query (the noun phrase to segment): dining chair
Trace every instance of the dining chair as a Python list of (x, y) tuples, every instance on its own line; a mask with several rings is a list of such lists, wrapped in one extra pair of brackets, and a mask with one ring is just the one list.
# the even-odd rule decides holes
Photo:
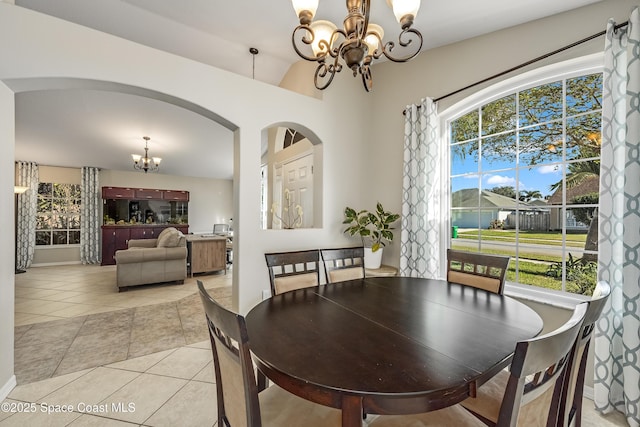
[(447, 249), (447, 281), (486, 290), (495, 293), (502, 295), (504, 292), (504, 284), (510, 258), (511, 257), (498, 255), (491, 255)]
[(244, 317), (228, 310), (216, 302), (207, 292), (202, 282), (198, 279), (197, 284), (204, 309), (212, 348), (217, 396), (217, 425), (230, 427), (243, 426), (253, 427), (270, 426), (341, 426), (341, 410), (326, 407), (298, 397), (275, 385), (264, 387), (257, 382), (249, 344), (249, 338)]
[(556, 425), (565, 372), (571, 356), (587, 310), (587, 302), (577, 305), (570, 319), (563, 325), (557, 329), (544, 335), (517, 343), (508, 375), (506, 386), (495, 410), (498, 414), (496, 423), (486, 419), (458, 404), (438, 410), (421, 414), (403, 415), (381, 415), (369, 423), (367, 427), (433, 426), (484, 427), (488, 426), (505, 427), (551, 427)]
[(310, 287), (319, 286), (319, 249), (302, 251), (273, 253), (266, 253), (265, 257), (269, 272), (271, 291), (273, 296), (292, 290)]
[(563, 396), (561, 403), (559, 417), (559, 426), (566, 427), (572, 426), (575, 427), (581, 427), (583, 393), (586, 367), (591, 339), (595, 328), (595, 324), (600, 317), (611, 292), (610, 285), (603, 281), (599, 281), (596, 286), (592, 298), (588, 303), (588, 307), (582, 327), (577, 339), (576, 348), (570, 365), (565, 376), (565, 385), (563, 388)]
[[(610, 294), (610, 286), (604, 282), (599, 282), (591, 300), (586, 302), (587, 306), (585, 317), (577, 338), (575, 348), (570, 358), (564, 378), (563, 392), (559, 402), (558, 421), (558, 426), (567, 427), (571, 425), (577, 427), (581, 426), (581, 416), (584, 380), (589, 346), (595, 323), (598, 319)], [(498, 408), (504, 395), (509, 376), (508, 371), (501, 371), (489, 381), (478, 388), (476, 397), (467, 399), (460, 404), (490, 422), (496, 423), (498, 417)]]
[(324, 267), (325, 275), (327, 283), (332, 283), (355, 279), (365, 278), (364, 261), (364, 247), (348, 247), (350, 248), (330, 249), (323, 249), (320, 251)]

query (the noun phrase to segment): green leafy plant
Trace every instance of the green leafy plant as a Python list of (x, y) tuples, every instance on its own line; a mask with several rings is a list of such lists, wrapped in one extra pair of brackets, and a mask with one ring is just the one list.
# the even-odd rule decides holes
[(400, 217), (400, 215), (385, 211), (381, 203), (377, 202), (376, 211), (372, 212), (365, 210), (357, 211), (350, 207), (346, 207), (344, 212), (345, 218), (342, 224), (350, 224), (343, 232), (353, 236), (360, 235), (364, 246), (366, 246), (365, 241), (371, 242), (371, 246), (372, 252), (375, 252), (385, 245), (385, 241), (389, 242), (393, 240), (392, 224), (396, 222)]
[[(569, 292), (587, 295), (591, 295), (596, 284), (597, 274), (597, 263), (578, 258), (574, 258), (569, 252), (569, 258), (566, 262), (566, 271), (567, 289)], [(552, 263), (548, 268), (546, 275), (560, 280), (562, 276), (562, 261)]]

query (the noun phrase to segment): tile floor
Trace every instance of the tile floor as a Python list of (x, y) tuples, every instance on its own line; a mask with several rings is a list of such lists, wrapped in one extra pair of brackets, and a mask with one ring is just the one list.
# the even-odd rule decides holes
[(133, 287), (127, 292), (117, 293), (115, 266), (99, 266), (69, 265), (65, 266), (30, 268), (26, 273), (15, 275), (15, 325), (18, 326), (92, 314), (175, 301), (197, 293), (196, 279), (202, 280), (207, 288), (231, 286), (231, 269), (225, 274), (202, 275), (187, 279), (183, 285), (168, 284)]
[[(190, 344), (116, 362), (74, 371), (42, 380), (18, 385), (0, 405), (0, 426), (215, 426), (217, 407), (210, 346), (208, 339)], [(32, 268), (27, 273), (16, 276), (16, 326), (31, 325), (52, 320), (75, 322), (73, 318), (87, 318), (94, 314), (159, 304), (163, 306), (194, 294), (196, 290), (194, 278), (179, 286), (159, 286), (147, 287), (119, 294), (115, 293), (115, 269), (111, 267), (66, 266), (61, 267)], [(620, 413), (601, 416), (594, 411), (592, 401), (585, 399), (583, 427), (615, 427), (628, 425)], [(207, 283), (207, 288), (230, 286), (230, 273), (226, 276), (201, 276)], [(47, 305), (52, 302), (62, 302), (65, 306)], [(88, 341), (85, 346), (97, 345)]]

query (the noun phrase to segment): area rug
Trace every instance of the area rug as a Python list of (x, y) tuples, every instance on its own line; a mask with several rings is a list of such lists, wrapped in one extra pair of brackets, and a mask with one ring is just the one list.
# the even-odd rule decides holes
[[(16, 327), (15, 332), (15, 373), (18, 384), (24, 384), (85, 369), (92, 368), (186, 345), (208, 340), (208, 333), (200, 295), (196, 293), (176, 301), (77, 317)], [(232, 295), (231, 286), (208, 289), (209, 294), (222, 305), (228, 308), (232, 307)]]

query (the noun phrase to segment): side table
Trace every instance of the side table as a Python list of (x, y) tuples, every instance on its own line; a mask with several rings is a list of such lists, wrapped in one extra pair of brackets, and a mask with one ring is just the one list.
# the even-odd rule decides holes
[(396, 276), (398, 273), (398, 269), (395, 267), (387, 265), (382, 265), (376, 269), (369, 269), (365, 268), (365, 277), (381, 277)]

